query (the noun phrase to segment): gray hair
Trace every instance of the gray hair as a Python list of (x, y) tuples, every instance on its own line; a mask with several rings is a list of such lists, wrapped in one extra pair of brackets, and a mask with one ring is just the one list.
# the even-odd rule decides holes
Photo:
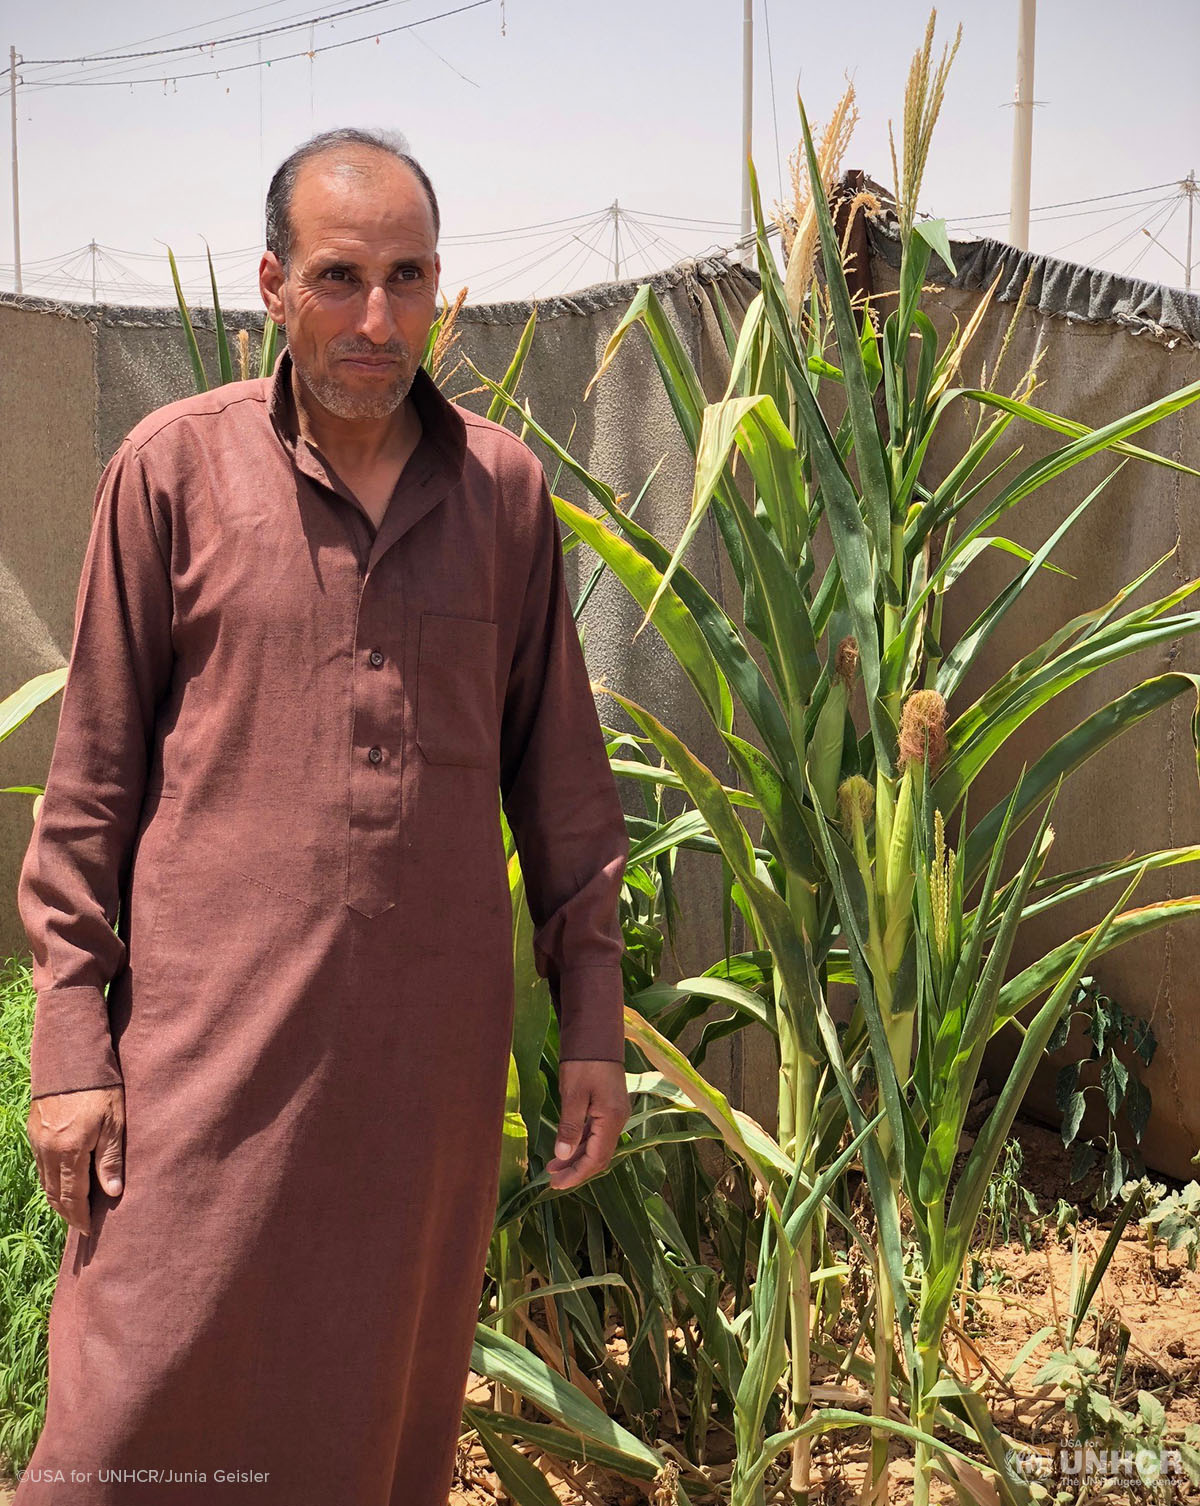
[(432, 212), (435, 242), (440, 232), (440, 213), (434, 189), (426, 172), (409, 153), (407, 140), (400, 132), (386, 130), (345, 127), (328, 130), (314, 136), (293, 151), (277, 168), (271, 180), (266, 197), (266, 248), (277, 257), (286, 273), (289, 269), (293, 253), (294, 232), (290, 216), (291, 200), (300, 169), (307, 161), (341, 147), (365, 146), (384, 152), (404, 164), (419, 180)]

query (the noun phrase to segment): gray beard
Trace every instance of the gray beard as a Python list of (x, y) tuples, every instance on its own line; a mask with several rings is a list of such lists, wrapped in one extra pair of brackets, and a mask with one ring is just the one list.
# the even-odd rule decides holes
[(384, 419), (397, 410), (408, 396), (415, 373), (406, 371), (406, 361), (398, 370), (395, 380), (387, 387), (371, 392), (354, 392), (330, 376), (315, 379), (296, 365), (297, 374), (307, 388), (327, 411), (343, 419)]

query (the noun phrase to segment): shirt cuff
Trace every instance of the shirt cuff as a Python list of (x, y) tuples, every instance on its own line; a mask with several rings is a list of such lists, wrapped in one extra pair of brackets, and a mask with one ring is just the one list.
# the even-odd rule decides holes
[(621, 966), (617, 963), (584, 964), (564, 969), (559, 976), (559, 1061), (579, 1059), (625, 1061), (624, 988)]
[(91, 985), (44, 989), (37, 993), (30, 1053), (31, 1098), (92, 1087), (123, 1086), (123, 1081), (112, 1044), (106, 999), (101, 988)]

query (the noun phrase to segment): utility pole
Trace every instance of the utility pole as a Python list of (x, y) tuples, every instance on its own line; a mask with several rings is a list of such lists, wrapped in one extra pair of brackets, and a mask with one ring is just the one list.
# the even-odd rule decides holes
[(90, 243), (89, 248), (91, 255), (91, 281), (92, 303), (94, 306), (96, 302), (96, 287), (97, 255), (98, 247), (94, 239)]
[(10, 88), (12, 167), (12, 206), (15, 291), (19, 294), (23, 292), (20, 247), (17, 136), (17, 83), (15, 46), (10, 45)]
[(753, 0), (743, 0), (743, 92), (741, 168), (741, 220), (740, 249), (742, 264), (749, 265), (753, 259), (751, 249), (751, 205), (749, 163), (752, 140), (753, 85)]
[(1032, 153), (1035, 28), (1036, 0), (1017, 0), (1020, 7), (1017, 58), (1017, 77), (1014, 98), (1014, 118), (1010, 210), (1009, 243), (1023, 251), (1029, 248), (1031, 160)]
[(614, 282), (620, 279), (619, 225), (620, 214), (618, 200), (614, 198), (614, 202), (611, 208), (613, 223), (614, 249), (613, 274)]

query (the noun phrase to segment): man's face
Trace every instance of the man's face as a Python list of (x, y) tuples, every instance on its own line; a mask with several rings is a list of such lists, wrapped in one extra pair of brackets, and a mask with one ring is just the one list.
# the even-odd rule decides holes
[(396, 410), (409, 392), (436, 311), (440, 263), (436, 250), (432, 211), (417, 178), (406, 166), (383, 152), (361, 148), (315, 158), (300, 169), (291, 200), (292, 260), (286, 279), (274, 254), (265, 252), (260, 268), (260, 285), (270, 317), (286, 325), (288, 346), (297, 375), (316, 400), (332, 414), (345, 419), (383, 419)]

